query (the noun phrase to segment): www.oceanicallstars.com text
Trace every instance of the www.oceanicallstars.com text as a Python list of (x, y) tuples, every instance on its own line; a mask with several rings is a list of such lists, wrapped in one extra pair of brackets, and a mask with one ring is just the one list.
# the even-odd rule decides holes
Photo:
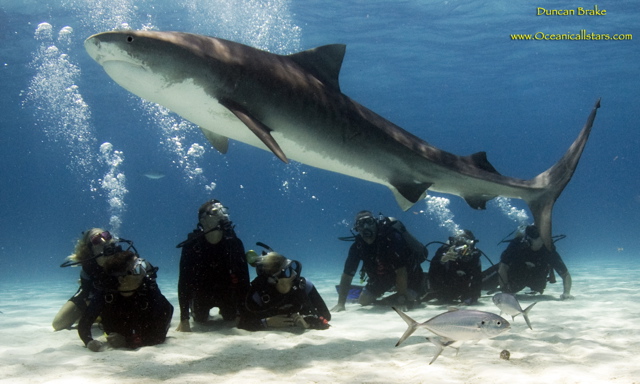
[[(532, 34), (510, 34), (511, 40), (537, 40), (556, 41), (560, 40), (581, 41), (618, 41), (633, 40), (632, 34), (617, 33), (615, 34), (589, 32), (585, 29), (582, 29), (578, 32), (555, 33), (539, 32)], [(574, 9), (549, 9), (541, 7), (536, 7), (536, 16), (596, 16), (607, 16), (607, 9), (600, 9), (598, 5), (595, 5), (591, 8), (578, 7)]]

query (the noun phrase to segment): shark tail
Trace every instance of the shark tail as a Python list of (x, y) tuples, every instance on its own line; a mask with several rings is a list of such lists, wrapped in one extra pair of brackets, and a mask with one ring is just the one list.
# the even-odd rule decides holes
[(591, 131), (596, 115), (597, 110), (600, 106), (600, 99), (598, 99), (593, 108), (581, 132), (561, 159), (549, 169), (532, 179), (531, 182), (533, 187), (540, 190), (540, 192), (528, 198), (524, 199), (528, 205), (546, 246), (550, 251), (555, 249), (552, 238), (552, 210), (555, 202), (571, 179), (579, 161)]
[(528, 326), (531, 330), (533, 330), (528, 316), (529, 312), (537, 302), (534, 302), (534, 303), (530, 305), (525, 309), (524, 310), (522, 314)]
[(407, 324), (408, 326), (407, 330), (404, 333), (395, 346), (397, 347), (412, 334), (418, 328), (419, 324), (414, 320), (410, 317), (398, 309), (394, 307), (392, 307), (400, 316)]

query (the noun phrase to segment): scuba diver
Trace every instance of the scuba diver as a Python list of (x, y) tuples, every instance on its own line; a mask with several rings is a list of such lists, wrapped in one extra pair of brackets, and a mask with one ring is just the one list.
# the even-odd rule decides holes
[(500, 263), (484, 272), (484, 289), (493, 290), (499, 285), (502, 292), (511, 293), (516, 293), (528, 286), (532, 291), (542, 294), (546, 287), (547, 281), (555, 282), (554, 270), (563, 278), (563, 292), (560, 297), (561, 300), (574, 298), (570, 294), (572, 283), (571, 276), (561, 257), (556, 250), (549, 250), (544, 244), (538, 228), (534, 225), (530, 225), (517, 232), (515, 238), (511, 240), (501, 256)]
[(214, 199), (206, 202), (199, 208), (197, 229), (190, 233), (187, 240), (176, 246), (182, 249), (179, 271), (178, 292), (180, 311), (180, 322), (176, 331), (191, 332), (190, 319), (190, 311), (196, 323), (206, 323), (209, 319), (209, 311), (217, 306), (224, 321), (235, 321), (244, 305), (244, 299), (248, 291), (250, 281), (243, 243), (237, 236), (226, 209), (219, 201)]
[(449, 237), (449, 241), (440, 247), (431, 261), (428, 274), (429, 284), (429, 291), (422, 300), (427, 301), (434, 298), (445, 302), (450, 302), (458, 300), (467, 305), (475, 304), (481, 294), (482, 280), (481, 257), (482, 252), (475, 246), (478, 241), (470, 230), (460, 230), (455, 236)]
[(66, 260), (60, 267), (81, 266), (80, 277), (80, 286), (77, 291), (61, 308), (53, 320), (52, 325), (55, 331), (69, 328), (80, 319), (87, 307), (94, 293), (98, 291), (102, 281), (108, 278), (103, 269), (104, 263), (113, 255), (123, 250), (122, 244), (128, 244), (127, 250), (131, 249), (136, 250), (131, 241), (113, 237), (111, 233), (101, 228), (91, 228), (83, 233), (76, 243), (73, 254), (68, 256)]
[(159, 344), (164, 342), (169, 328), (174, 308), (162, 294), (156, 282), (156, 273), (158, 269), (131, 251), (124, 251), (111, 256), (104, 264), (104, 271), (110, 278), (98, 293), (94, 295), (87, 309), (80, 320), (78, 326), (78, 333), (87, 348), (94, 352), (99, 352), (104, 345), (101, 341), (93, 339), (91, 331), (91, 326), (97, 318), (101, 316), (101, 326), (106, 334), (107, 343), (113, 348), (129, 348), (134, 349), (139, 347)]
[(357, 232), (354, 243), (350, 247), (338, 288), (338, 304), (332, 308), (332, 312), (345, 311), (345, 304), (351, 288), (351, 283), (361, 261), (363, 265), (363, 270), (368, 277), (367, 283), (358, 298), (358, 303), (364, 306), (379, 303), (375, 300), (395, 287), (396, 293), (386, 298), (382, 299), (384, 304), (394, 305), (404, 309), (412, 307), (424, 292), (425, 284), (421, 262), (426, 260), (426, 248), (416, 240), (404, 227), (399, 221), (384, 217), (376, 219), (370, 211), (361, 211), (356, 216), (353, 230)]
[(328, 329), (331, 315), (325, 303), (313, 284), (308, 280), (301, 276), (301, 265), (298, 261), (290, 260), (279, 254), (272, 251), (258, 258), (255, 264), (257, 276), (251, 283), (250, 291), (246, 298), (245, 307), (242, 312), (238, 326), (239, 328), (251, 331), (288, 327), (297, 327), (305, 329)]

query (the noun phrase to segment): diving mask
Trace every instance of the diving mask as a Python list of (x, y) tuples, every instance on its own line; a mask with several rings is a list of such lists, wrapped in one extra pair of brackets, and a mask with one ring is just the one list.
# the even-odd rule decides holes
[(358, 219), (355, 224), (354, 230), (359, 233), (366, 238), (370, 238), (374, 236), (377, 228), (377, 223), (376, 219), (371, 216), (365, 216)]
[(227, 209), (220, 203), (215, 203), (211, 205), (212, 206), (200, 215), (200, 224), (204, 227), (205, 231), (217, 230), (221, 230), (224, 226), (229, 220)]
[(90, 239), (91, 244), (94, 245), (101, 245), (101, 244), (109, 242), (113, 238), (109, 231), (104, 231), (102, 232), (92, 236)]
[(262, 263), (258, 262), (256, 266), (256, 271), (257, 275), (266, 276), (276, 281), (280, 278), (288, 278), (296, 276), (300, 276), (301, 271), (302, 267), (300, 262), (295, 260), (286, 259), (282, 264), (279, 270), (278, 270), (273, 273), (268, 273), (274, 270), (266, 271)]
[(299, 262), (295, 260), (291, 260), (287, 259), (287, 261), (284, 267), (285, 268), (282, 268), (277, 277), (282, 278), (289, 278), (295, 275), (296, 276), (300, 276), (302, 266), (301, 266), (300, 262)]
[(128, 275), (139, 275), (146, 274), (147, 270), (149, 269), (149, 265), (145, 260), (141, 258), (137, 258), (134, 264), (131, 269), (130, 269), (125, 273)]
[(122, 276), (135, 276), (146, 275), (148, 271), (150, 271), (154, 268), (148, 262), (142, 258), (136, 258), (131, 267), (124, 271), (117, 272), (110, 274), (115, 277)]
[(201, 214), (200, 219), (202, 220), (203, 217), (209, 216), (217, 218), (219, 220), (228, 219), (228, 215), (227, 208), (222, 205), (221, 203), (217, 202), (213, 204), (211, 204), (210, 208)]

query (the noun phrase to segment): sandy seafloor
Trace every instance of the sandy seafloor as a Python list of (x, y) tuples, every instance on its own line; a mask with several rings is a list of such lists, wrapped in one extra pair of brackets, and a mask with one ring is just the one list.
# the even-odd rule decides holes
[[(562, 283), (547, 286), (544, 296), (533, 297), (518, 295), (524, 307), (534, 300), (540, 301), (529, 314), (534, 330), (529, 330), (521, 316), (516, 317), (509, 332), (491, 340), (463, 344), (458, 355), (448, 347), (433, 364), (428, 365), (436, 348), (423, 338), (430, 333), (421, 328), (400, 347), (393, 347), (407, 326), (391, 309), (348, 305), (346, 312), (334, 314), (331, 328), (325, 331), (287, 332), (248, 332), (224, 326), (195, 327), (192, 333), (174, 332), (178, 317), (176, 311), (166, 343), (134, 350), (108, 350), (95, 354), (83, 347), (75, 329), (53, 332), (50, 323), (57, 310), (76, 289), (74, 281), (45, 282), (18, 286), (1, 283), (0, 320), (0, 383), (254, 383), (327, 383), (331, 382), (378, 383), (640, 383), (640, 294), (637, 276), (638, 263), (623, 266), (603, 260), (600, 264), (572, 266), (574, 301), (558, 301)], [(333, 274), (315, 274), (310, 270), (306, 276), (314, 282), (331, 308), (338, 297), (333, 287), (340, 276)], [(409, 312), (419, 322), (446, 310), (445, 306), (429, 305)], [(165, 279), (160, 274), (159, 283), (166, 296), (177, 307), (175, 280)], [(475, 309), (500, 313), (487, 295)], [(510, 351), (511, 359), (507, 361), (498, 357), (503, 349)], [(95, 327), (94, 337), (101, 332)]]

